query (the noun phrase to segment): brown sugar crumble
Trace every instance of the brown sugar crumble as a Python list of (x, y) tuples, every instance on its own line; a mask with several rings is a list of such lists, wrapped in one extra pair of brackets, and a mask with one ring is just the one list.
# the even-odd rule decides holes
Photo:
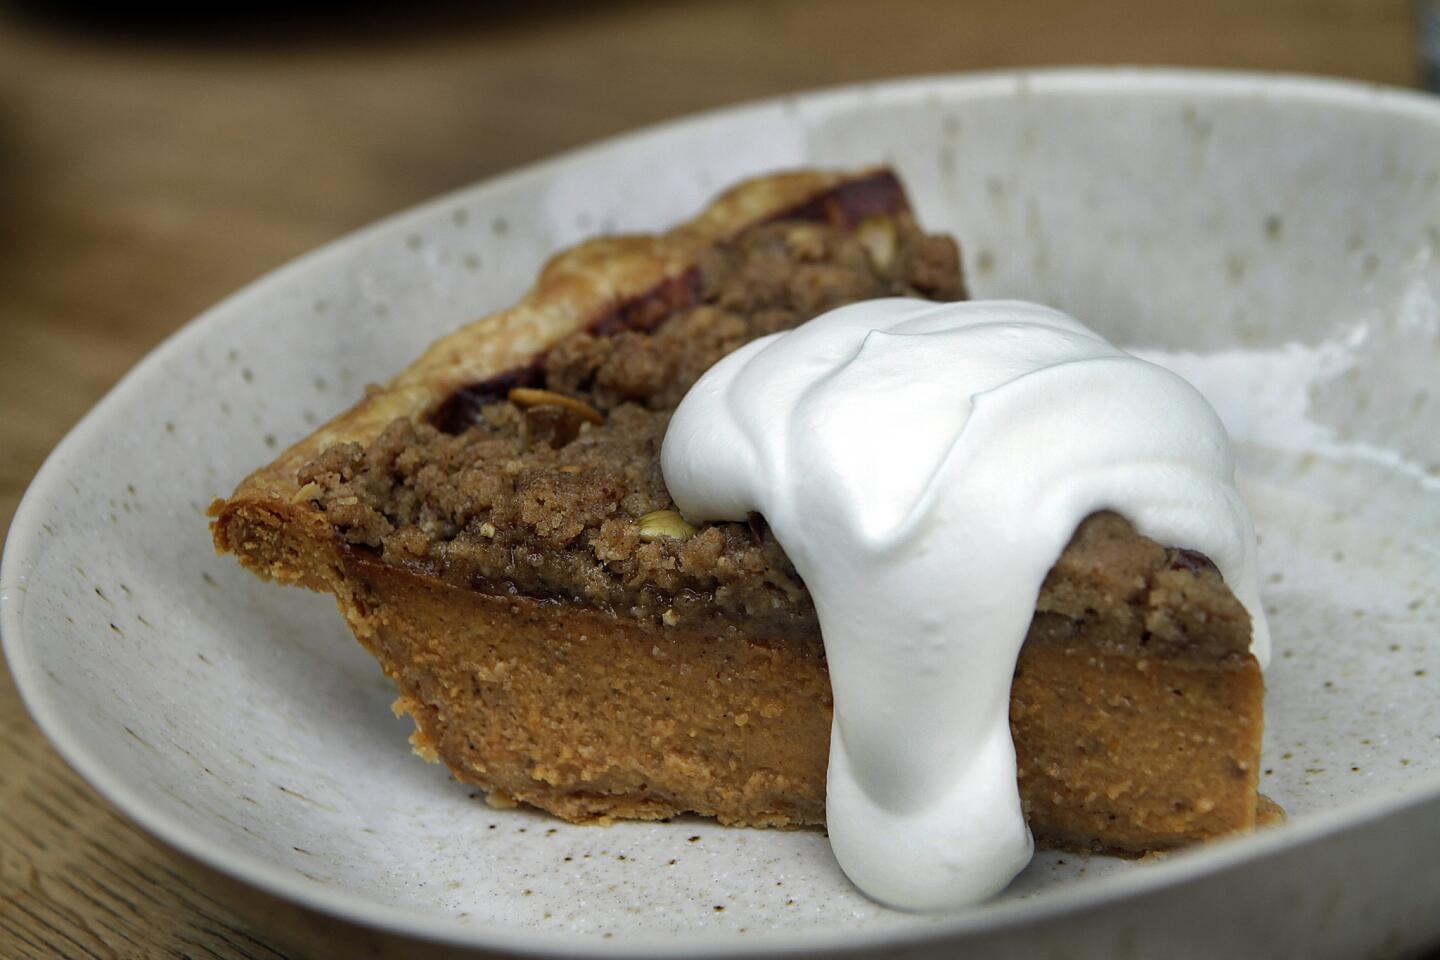
[[(817, 314), (855, 300), (894, 295), (957, 299), (965, 295), (957, 245), (950, 238), (924, 234), (907, 214), (887, 224), (886, 240), (820, 223), (784, 222), (760, 226), (706, 252), (698, 267), (698, 303), (645, 330), (602, 336), (583, 330), (561, 340), (541, 359), (539, 386), (515, 388), (477, 409), (465, 430), (449, 432), (422, 418), (397, 418), (370, 444), (346, 443), (329, 448), (299, 470), (301, 488), (351, 546), (375, 552), (385, 562), (485, 594), (577, 603), (663, 628), (743, 621), (771, 636), (817, 637), (820, 630), (808, 591), (762, 519), (690, 527), (674, 509), (660, 470), (659, 453), (672, 409), (709, 366), (751, 340), (795, 326)], [(1129, 523), (1114, 515), (1097, 515), (1084, 524), (1044, 584), (1032, 632), (1040, 638), (1068, 630), (1078, 617), (1119, 646), (1172, 647), (1222, 656), (1248, 648), (1248, 618), (1205, 556), (1135, 537)]]
[(781, 222), (746, 231), (738, 240), (708, 249), (698, 265), (698, 302), (648, 331), (626, 331), (603, 337), (584, 330), (559, 341), (543, 358), (541, 383), (482, 406), (468, 428), (453, 435), (422, 419), (398, 418), (370, 445), (351, 443), (331, 447), (299, 470), (298, 482), (350, 544), (379, 552), (381, 559), (487, 593), (576, 602), (669, 626), (737, 614), (780, 634), (818, 630), (808, 594), (780, 547), (758, 524), (710, 523), (688, 536), (647, 536), (640, 518), (674, 508), (660, 473), (659, 452), (671, 412), (694, 382), (717, 360), (753, 339), (790, 328), (843, 303), (885, 296), (957, 299), (964, 295), (958, 250), (950, 238), (924, 234), (907, 215), (855, 233), (812, 222)]

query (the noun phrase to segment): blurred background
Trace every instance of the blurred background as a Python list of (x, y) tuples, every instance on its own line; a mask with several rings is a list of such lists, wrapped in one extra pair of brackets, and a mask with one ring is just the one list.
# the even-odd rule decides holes
[[(158, 4), (0, 3), (0, 536), (43, 456), (120, 375), (164, 337), (225, 294), (311, 248), (390, 212), (566, 148), (689, 111), (816, 86), (922, 73), (1073, 64), (1162, 64), (1324, 74), (1405, 87), (1436, 81), (1419, 54), (1426, 41), (1440, 49), (1440, 7), (1412, 0), (1092, 0), (1085, 2), (898, 0), (496, 0), (470, 3), (219, 3), (176, 16)], [(342, 933), (318, 919), (275, 910), (257, 924), (215, 876), (139, 835), (63, 765), (34, 728), (0, 667), (0, 956), (286, 958), (304, 930), (339, 945)]]

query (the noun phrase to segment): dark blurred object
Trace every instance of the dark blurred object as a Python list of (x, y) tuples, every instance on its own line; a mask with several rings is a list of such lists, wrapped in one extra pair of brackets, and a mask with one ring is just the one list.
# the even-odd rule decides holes
[(1421, 77), (1421, 82), (1425, 89), (1432, 92), (1440, 92), (1440, 0), (1417, 0), (1416, 9), (1418, 48)]
[(460, 0), (411, 0), (404, 2), (313, 0), (303, 3), (260, 0), (183, 5), (159, 2), (114, 4), (90, 0), (13, 0), (7, 5), (18, 20), (37, 28), (140, 42), (200, 44), (257, 43), (280, 46), (333, 40), (390, 42), (415, 34), (502, 24), (514, 20), (539, 19), (580, 6), (596, 5), (598, 0), (581, 3), (570, 0), (487, 0), (467, 3)]

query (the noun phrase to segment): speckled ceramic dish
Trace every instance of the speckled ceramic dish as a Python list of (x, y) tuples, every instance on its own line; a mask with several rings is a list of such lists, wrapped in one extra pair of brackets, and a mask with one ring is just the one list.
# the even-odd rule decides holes
[[(1067, 955), (1327, 956), (1404, 950), (1440, 936), (1440, 262), (1440, 102), (1407, 93), (1301, 79), (1104, 70), (948, 77), (829, 91), (714, 113), (599, 145), (457, 193), (342, 240), (256, 283), (193, 322), (134, 370), (58, 447), (24, 500), (5, 551), (1, 593), (5, 647), (27, 705), (67, 760), (138, 823), (193, 856), (273, 893), (389, 931), (504, 952), (697, 955), (847, 949), (988, 955), (1022, 946)], [(718, 189), (744, 176), (796, 165), (844, 166), (894, 163), (926, 225), (958, 234), (976, 294), (1045, 300), (1191, 377), (1217, 404), (1237, 440), (1242, 485), (1256, 516), (1274, 637), (1263, 788), (1291, 811), (1287, 826), (1151, 863), (1042, 854), (999, 901), (955, 916), (913, 916), (876, 907), (846, 884), (821, 833), (727, 829), (699, 820), (586, 829), (524, 811), (496, 811), (411, 754), (386, 681), (349, 636), (328, 598), (264, 584), (212, 550), (203, 512), (210, 499), (400, 367), (441, 332), (516, 300), (548, 254), (593, 232), (659, 228), (692, 214)]]

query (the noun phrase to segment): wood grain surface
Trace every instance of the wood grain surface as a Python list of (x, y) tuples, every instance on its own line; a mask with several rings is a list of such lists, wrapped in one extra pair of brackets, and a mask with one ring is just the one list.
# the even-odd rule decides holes
[[(1158, 63), (1308, 72), (1405, 85), (1416, 83), (1414, 14), (1407, 0), (1105, 0), (1027, 4), (1004, 0), (781, 0), (615, 0), (608, 2), (310, 5), (304, 13), (278, 4), (180, 22), (115, 14), (102, 5), (0, 5), (0, 535), (47, 450), (145, 352), (208, 304), (311, 247), (394, 210), (567, 147), (695, 109), (819, 85), (918, 73), (1051, 64)], [(0, 667), (0, 958), (411, 956), (418, 950), (268, 899), (174, 853), (133, 828), (59, 759), (29, 719), (6, 672)]]

